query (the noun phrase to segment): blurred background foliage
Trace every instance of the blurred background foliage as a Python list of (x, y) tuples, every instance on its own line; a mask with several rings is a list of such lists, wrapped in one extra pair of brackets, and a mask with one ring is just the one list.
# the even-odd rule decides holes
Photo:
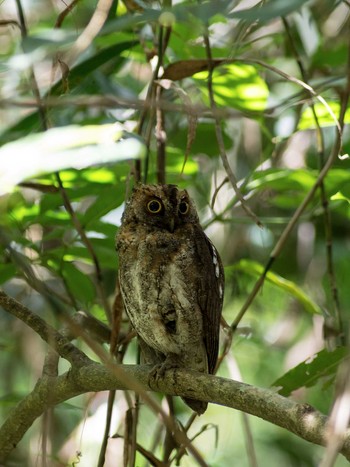
[[(337, 145), (337, 123), (345, 90), (349, 49), (349, 2), (337, 0), (203, 1), (113, 1), (104, 25), (78, 50), (76, 41), (104, 1), (66, 2), (42, 0), (1, 2), (0, 45), (2, 60), (0, 67), (0, 283), (4, 290), (56, 327), (61, 327), (56, 308), (63, 307), (72, 314), (81, 309), (108, 324), (108, 310), (113, 304), (118, 263), (113, 244), (127, 191), (133, 182), (134, 158), (141, 160), (141, 177), (149, 182), (157, 182), (157, 161), (165, 137), (166, 181), (188, 189), (196, 202), (203, 225), (222, 255), (226, 272), (226, 297), (223, 315), (228, 324), (232, 324), (290, 219), (317, 180), (319, 173)], [(333, 404), (336, 370), (347, 353), (350, 295), (348, 284), (350, 257), (350, 161), (345, 155), (350, 152), (350, 129), (345, 125), (342, 148), (324, 179), (324, 200), (319, 190), (303, 212), (267, 277), (263, 287), (239, 324), (231, 348), (217, 374), (262, 387), (278, 386), (282, 393), (328, 414)], [(254, 446), (248, 443), (247, 422), (240, 413), (214, 405), (190, 427), (190, 438), (203, 431), (194, 442), (210, 466), (253, 465), (252, 448), (260, 467), (317, 465), (324, 450), (259, 419), (248, 418)], [(96, 465), (105, 423), (107, 393), (83, 395), (55, 408), (49, 421), (37, 420), (13, 454), (8, 465)], [(37, 335), (16, 319), (1, 311), (1, 344), (0, 415), (3, 420), (14, 405), (33, 388), (42, 370), (46, 347)], [(263, 225), (262, 229), (246, 214), (228, 180), (222, 164), (208, 90), (208, 78), (207, 53), (203, 36), (208, 31), (213, 61), (213, 89), (227, 157), (246, 200)], [(124, 417), (133, 396), (118, 392), (113, 413), (112, 430), (105, 466), (122, 465)], [(160, 457), (163, 440), (158, 420), (145, 405), (141, 407), (137, 442)], [(179, 420), (185, 425), (190, 413), (178, 399), (176, 409)], [(48, 426), (48, 464), (42, 463), (42, 438)], [(136, 363), (136, 346), (132, 340), (123, 362)], [(183, 466), (195, 465), (190, 455), (180, 459)], [(138, 452), (136, 466), (148, 465), (148, 461)], [(154, 110), (157, 103), (162, 106), (161, 116)], [(345, 112), (345, 124), (350, 122), (350, 111)], [(91, 355), (83, 342), (76, 343)], [(345, 465), (345, 460), (338, 458), (337, 466)], [(64, 361), (59, 370), (68, 369)], [(339, 294), (339, 308), (334, 291)]]

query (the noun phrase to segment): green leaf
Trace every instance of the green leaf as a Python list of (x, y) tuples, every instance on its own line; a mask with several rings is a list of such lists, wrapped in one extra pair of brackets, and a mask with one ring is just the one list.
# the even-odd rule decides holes
[[(232, 107), (243, 110), (256, 111), (262, 111), (266, 108), (269, 91), (265, 81), (259, 75), (253, 66), (240, 63), (232, 64), (215, 68), (213, 75), (213, 86), (215, 97), (215, 101), (217, 105), (222, 106)], [(196, 74), (192, 77), (200, 84), (206, 102), (209, 104), (207, 81), (208, 72), (204, 71)]]
[[(132, 49), (136, 41), (124, 41), (113, 45), (94, 52), (86, 59), (82, 61), (77, 65), (69, 70), (69, 74), (57, 82), (50, 90), (50, 95), (60, 95), (64, 89), (68, 86), (70, 91), (85, 80), (91, 78), (91, 74), (95, 72), (103, 65), (110, 62), (114, 62), (113, 70), (115, 73), (117, 64), (122, 64), (126, 59), (120, 55), (126, 50)], [(41, 122), (38, 110), (27, 115), (10, 128), (4, 131), (1, 135), (2, 142), (14, 141), (20, 138), (25, 134), (29, 134), (29, 132), (37, 132), (41, 127)], [(76, 37), (76, 31), (73, 36)], [(86, 93), (86, 88), (83, 92)], [(50, 30), (52, 34), (54, 32)]]
[(110, 238), (114, 239), (116, 235), (117, 229), (116, 225), (106, 222), (99, 220), (94, 220), (90, 222), (89, 223), (89, 231), (93, 232), (97, 232), (101, 234), (105, 235), (106, 238)]
[(84, 273), (80, 270), (72, 263), (68, 262), (64, 262), (62, 269), (62, 274), (72, 294), (82, 303), (86, 305), (92, 303), (95, 297), (95, 288), (90, 278)]
[(101, 266), (109, 269), (116, 270), (117, 268), (117, 254), (115, 251), (115, 234), (112, 238), (90, 238), (90, 241), (96, 253)]
[[(322, 314), (322, 310), (320, 308), (298, 285), (293, 282), (288, 280), (273, 272), (268, 271), (266, 276), (266, 280), (291, 295), (301, 303), (304, 307), (307, 312), (314, 314)], [(263, 273), (264, 269), (263, 265), (253, 261), (247, 260), (241, 260), (238, 264), (234, 265), (234, 270), (239, 270), (251, 275), (255, 276), (259, 276)]]
[(117, 31), (122, 31), (146, 23), (158, 22), (160, 16), (165, 12), (171, 12), (175, 17), (176, 21), (183, 22), (187, 24), (187, 25), (192, 23), (194, 19), (200, 19), (204, 24), (214, 16), (222, 14), (227, 15), (227, 12), (231, 6), (233, 0), (221, 0), (219, 1), (204, 1), (199, 4), (191, 4), (187, 3), (183, 4), (177, 4), (171, 8), (161, 9), (163, 10), (157, 9), (145, 8), (140, 14), (126, 14), (115, 20), (109, 21), (103, 28), (99, 35), (104, 35), (114, 33)]
[(9, 280), (10, 279), (15, 276), (16, 272), (16, 267), (12, 264), (0, 264), (0, 284), (2, 284)]
[(344, 347), (340, 347), (331, 352), (325, 349), (317, 353), (313, 358), (309, 358), (286, 373), (280, 378), (275, 381), (272, 385), (274, 387), (280, 388), (278, 392), (284, 396), (289, 396), (293, 391), (302, 387), (312, 387), (322, 378), (335, 375), (339, 365), (349, 354), (348, 348)]
[[(106, 63), (113, 61), (117, 63), (122, 63), (125, 59), (119, 55), (126, 50), (130, 50), (136, 43), (136, 41), (127, 41), (119, 44), (115, 44), (109, 47), (103, 48), (73, 68), (70, 71), (67, 77), (69, 89), (72, 89), (78, 85), (90, 74)], [(62, 80), (52, 88), (51, 94), (58, 94), (62, 88)]]
[(87, 210), (84, 215), (82, 219), (82, 224), (86, 226), (92, 221), (100, 218), (112, 210), (116, 208), (122, 204), (124, 200), (124, 193), (118, 192), (115, 186), (111, 186), (113, 187), (108, 187), (100, 191), (99, 195), (95, 201)]
[(305, 4), (307, 0), (271, 0), (263, 5), (255, 6), (249, 9), (237, 10), (233, 11), (228, 17), (236, 18), (244, 20), (248, 22), (253, 22), (258, 21), (265, 22), (278, 17), (285, 16), (299, 9), (301, 6)]
[[(322, 127), (335, 126), (335, 122), (333, 117), (325, 106), (319, 102), (314, 103), (314, 109), (316, 113), (319, 125)], [(315, 119), (311, 107), (307, 107), (303, 110), (301, 118), (298, 125), (298, 129), (303, 130), (311, 129), (315, 129), (316, 127)], [(340, 102), (335, 102), (327, 101), (330, 108), (333, 112), (335, 116), (339, 116), (340, 112)], [(344, 123), (349, 124), (350, 122), (350, 108), (348, 108), (345, 113), (344, 119)]]
[(316, 180), (317, 175), (316, 171), (312, 171), (307, 169), (292, 170), (288, 169), (270, 169), (265, 171), (255, 172), (253, 180), (248, 183), (247, 188), (248, 190), (259, 189), (263, 189), (267, 188), (284, 191), (290, 190), (301, 191), (299, 189), (308, 190), (312, 187)]
[(143, 157), (144, 147), (138, 138), (129, 138), (116, 143), (122, 136), (122, 131), (114, 124), (106, 124), (104, 125), (70, 126), (51, 129), (45, 132), (24, 137), (15, 142), (9, 143), (0, 148), (0, 195), (9, 191), (17, 184), (25, 179), (47, 172), (53, 172), (68, 168), (79, 169), (97, 164), (104, 164), (116, 161)]
[[(198, 125), (197, 125), (195, 137), (191, 147), (191, 154), (197, 155), (198, 154), (205, 154), (211, 157), (218, 157), (218, 146), (215, 133), (215, 129), (212, 123), (204, 122), (200, 121)], [(182, 148), (184, 143), (182, 142), (186, 141), (188, 130), (187, 126), (186, 128), (179, 128), (174, 135), (171, 142), (176, 148)], [(226, 147), (231, 147), (232, 142), (225, 132), (223, 136)], [(183, 150), (182, 152), (182, 158), (176, 161), (177, 164), (183, 164)], [(173, 164), (173, 158), (169, 156), (169, 162), (167, 159), (168, 165)]]

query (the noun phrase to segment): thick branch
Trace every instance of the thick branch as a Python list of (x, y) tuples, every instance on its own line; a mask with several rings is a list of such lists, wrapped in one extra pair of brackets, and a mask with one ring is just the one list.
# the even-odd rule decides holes
[[(326, 429), (327, 417), (307, 404), (300, 404), (284, 397), (271, 390), (259, 388), (227, 379), (184, 370), (169, 370), (156, 389), (170, 395), (179, 395), (209, 402), (240, 410), (261, 418), (285, 429), (314, 444), (325, 445), (326, 441)], [(97, 363), (93, 363), (78, 368), (74, 368), (67, 373), (56, 378), (48, 377), (42, 377), (31, 394), (18, 404), (0, 430), (0, 461), (3, 461), (20, 440), (36, 418), (42, 414), (48, 407), (53, 406), (80, 394), (105, 390), (123, 390), (128, 389), (123, 381), (117, 377), (106, 367)], [(121, 365), (122, 373), (136, 380), (145, 389), (149, 389), (148, 383), (150, 366)], [(341, 452), (346, 458), (350, 460), (350, 429), (346, 434)]]

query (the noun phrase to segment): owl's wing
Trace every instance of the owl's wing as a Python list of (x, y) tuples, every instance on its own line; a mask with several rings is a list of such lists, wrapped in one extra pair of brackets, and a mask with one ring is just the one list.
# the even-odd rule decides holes
[(205, 234), (201, 231), (204, 241), (200, 241), (199, 253), (202, 260), (203, 268), (201, 275), (198, 300), (203, 316), (203, 321), (204, 341), (208, 358), (208, 370), (211, 375), (214, 371), (217, 361), (219, 346), (219, 337), (221, 313), (223, 303), (224, 287), (224, 269), (218, 252), (215, 247)]

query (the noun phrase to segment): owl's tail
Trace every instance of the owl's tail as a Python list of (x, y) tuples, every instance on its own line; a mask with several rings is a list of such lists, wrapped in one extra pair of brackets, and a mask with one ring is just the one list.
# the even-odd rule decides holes
[(207, 402), (199, 401), (194, 399), (186, 398), (182, 398), (185, 403), (194, 411), (199, 415), (203, 414), (206, 411), (208, 404)]

